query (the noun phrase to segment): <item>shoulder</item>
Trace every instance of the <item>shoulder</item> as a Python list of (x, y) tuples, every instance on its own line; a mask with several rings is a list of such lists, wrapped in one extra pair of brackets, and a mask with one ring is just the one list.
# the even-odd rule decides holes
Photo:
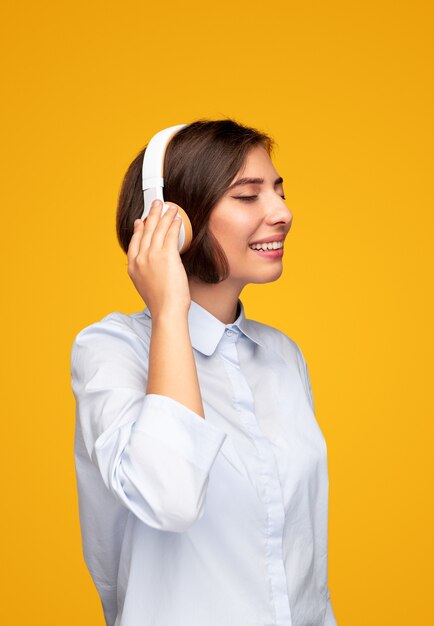
[(279, 329), (265, 323), (250, 319), (247, 319), (248, 326), (251, 331), (267, 349), (275, 351), (285, 360), (290, 360), (298, 363), (304, 360), (299, 346), (295, 340)]
[(148, 353), (151, 330), (150, 319), (142, 312), (127, 314), (120, 312), (112, 312), (101, 319), (90, 324), (81, 329), (73, 338), (71, 349), (71, 363), (75, 363), (82, 356), (106, 359), (110, 357), (115, 358), (124, 354), (136, 355), (140, 360)]
[(312, 409), (314, 407), (309, 373), (307, 364), (303, 353), (297, 342), (282, 331), (269, 325), (252, 320), (249, 320), (249, 328), (266, 348), (273, 351), (281, 357), (285, 364), (289, 366), (292, 371), (296, 372), (303, 385), (310, 402)]

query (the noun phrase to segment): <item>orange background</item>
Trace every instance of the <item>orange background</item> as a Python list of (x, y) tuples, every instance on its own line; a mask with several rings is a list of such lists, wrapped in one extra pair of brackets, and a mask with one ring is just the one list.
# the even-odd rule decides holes
[(278, 143), (274, 164), (284, 179), (287, 202), (295, 217), (285, 250), (283, 276), (273, 284), (248, 286), (241, 295), (248, 316), (279, 328), (300, 344), (309, 366), (318, 421), (325, 436), (329, 455), (329, 585), (338, 626), (403, 626), (434, 623), (432, 596), (433, 528), (432, 270), (433, 264), (433, 4), (426, 2), (343, 2), (211, 3), (81, 2), (10, 2), (0, 19), (4, 94), (2, 101), (2, 297), (2, 404), (3, 412), (2, 455), (3, 624), (103, 625), (99, 600), (82, 558), (73, 458), (74, 402), (70, 385), (69, 356), (76, 332), (113, 311), (136, 312), (145, 306), (127, 275), (126, 258), (115, 240), (115, 209), (120, 183), (129, 163), (155, 132), (170, 125), (229, 116), (270, 133)]

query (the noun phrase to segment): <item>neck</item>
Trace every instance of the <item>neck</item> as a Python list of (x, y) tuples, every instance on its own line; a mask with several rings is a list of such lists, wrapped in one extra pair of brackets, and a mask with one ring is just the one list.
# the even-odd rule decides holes
[(204, 308), (223, 323), (228, 324), (233, 323), (239, 315), (238, 300), (242, 289), (230, 285), (225, 281), (214, 284), (205, 283), (194, 277), (188, 277), (191, 299)]

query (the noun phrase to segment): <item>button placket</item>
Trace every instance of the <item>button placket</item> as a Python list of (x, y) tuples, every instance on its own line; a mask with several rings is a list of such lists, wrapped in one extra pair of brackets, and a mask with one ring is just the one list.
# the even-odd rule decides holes
[(266, 556), (274, 602), (276, 621), (274, 626), (292, 626), (292, 619), (287, 588), (287, 584), (282, 551), (282, 536), (285, 516), (284, 512), (281, 488), (274, 456), (269, 442), (260, 430), (256, 420), (253, 396), (240, 366), (236, 342), (239, 338), (239, 333), (226, 328), (224, 337), (219, 347), (219, 355), (228, 371), (230, 381), (232, 385), (234, 401), (240, 409), (240, 417), (245, 427), (247, 435), (253, 440), (259, 456), (260, 469), (258, 468), (258, 479), (261, 485), (264, 504), (267, 510), (268, 519), (266, 531)]

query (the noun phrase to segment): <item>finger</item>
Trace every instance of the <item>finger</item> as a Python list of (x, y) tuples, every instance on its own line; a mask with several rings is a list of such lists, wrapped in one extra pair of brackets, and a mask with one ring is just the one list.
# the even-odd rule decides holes
[(158, 222), (152, 230), (152, 234), (148, 237), (148, 232), (151, 232), (152, 226), (149, 226), (149, 230), (147, 232), (148, 226), (145, 227), (146, 239), (145, 236), (141, 239), (139, 254), (140, 254), (142, 250), (147, 248), (148, 246), (156, 249), (160, 249), (163, 247), (165, 238), (168, 230), (177, 212), (177, 206), (173, 203), (166, 203), (169, 207), (159, 219)]
[(141, 242), (143, 241), (144, 247), (149, 247), (152, 239), (153, 232), (160, 220), (162, 215), (163, 204), (160, 199), (155, 199), (152, 203), (148, 214), (143, 221), (143, 236)]
[(146, 218), (135, 220), (133, 233), (127, 254), (128, 262), (129, 262), (136, 258), (140, 251), (140, 244), (144, 237), (144, 248), (148, 247), (152, 236), (153, 229), (158, 222), (162, 211), (162, 203), (156, 198), (151, 204), (150, 210)]
[(164, 243), (170, 246), (176, 245), (178, 247), (179, 236), (181, 228), (182, 220), (181, 216), (178, 213), (174, 218), (168, 229), (165, 239)]
[(139, 219), (135, 221), (133, 234), (130, 241), (127, 253), (128, 264), (129, 263), (136, 258), (139, 252), (140, 248), (140, 242), (142, 238), (144, 230), (144, 225), (143, 220)]

